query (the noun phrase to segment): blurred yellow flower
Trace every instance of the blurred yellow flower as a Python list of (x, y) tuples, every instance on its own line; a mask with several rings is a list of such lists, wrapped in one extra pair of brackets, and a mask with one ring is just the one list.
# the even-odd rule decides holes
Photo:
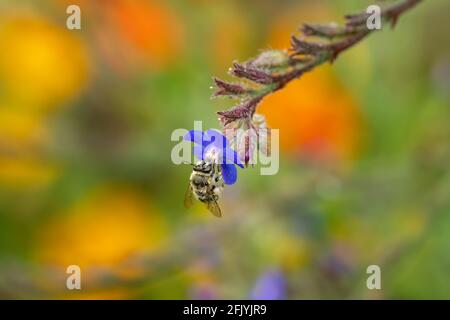
[(57, 167), (35, 157), (29, 157), (7, 156), (0, 155), (0, 183), (8, 186), (9, 187), (35, 187), (44, 186), (54, 179), (58, 172)]
[(294, 271), (305, 266), (309, 262), (310, 258), (310, 249), (308, 245), (304, 239), (287, 234), (280, 237), (274, 250), (275, 258), (283, 269), (287, 271)]
[(74, 264), (85, 270), (91, 267), (105, 267), (111, 270), (120, 271), (120, 263), (126, 263), (128, 259), (139, 253), (157, 250), (161, 246), (166, 234), (163, 221), (158, 212), (148, 207), (147, 201), (134, 190), (124, 187), (116, 187), (112, 186), (94, 191), (88, 197), (65, 212), (61, 213), (52, 221), (42, 228), (38, 235), (36, 251), (37, 259), (45, 264), (54, 264), (64, 267)]
[(48, 109), (66, 101), (76, 95), (85, 84), (88, 76), (88, 57), (82, 41), (77, 37), (76, 33), (66, 29), (65, 24), (57, 25), (42, 17), (15, 13), (14, 15), (2, 14), (0, 18), (0, 83), (3, 87), (4, 95), (10, 101), (17, 101), (28, 108)]
[(213, 268), (205, 261), (199, 259), (189, 266), (183, 270), (182, 276), (186, 277), (190, 281), (196, 283), (214, 283), (216, 279), (215, 278), (215, 274)]
[(49, 136), (41, 115), (37, 112), (33, 112), (29, 110), (24, 110), (16, 107), (4, 106), (6, 107), (0, 106), (0, 150), (5, 151), (10, 151), (29, 150), (39, 146), (48, 141)]

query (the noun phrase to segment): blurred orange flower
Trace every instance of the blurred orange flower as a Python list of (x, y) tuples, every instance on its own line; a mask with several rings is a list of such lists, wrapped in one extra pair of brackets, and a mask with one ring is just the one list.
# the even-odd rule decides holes
[(326, 21), (333, 20), (336, 16), (330, 6), (324, 4), (324, 3), (316, 1), (309, 1), (307, 2), (302, 2), (287, 6), (284, 10), (278, 11), (278, 13), (273, 19), (269, 30), (268, 39), (268, 43), (271, 48), (278, 49), (285, 49), (290, 47), (290, 36), (298, 30), (302, 23), (314, 21)]
[(350, 95), (338, 83), (334, 77), (330, 67), (325, 66), (315, 70), (311, 73), (306, 74), (300, 79), (292, 82), (282, 90), (269, 96), (264, 100), (259, 108), (259, 112), (265, 115), (270, 127), (280, 129), (280, 147), (287, 152), (299, 152), (318, 160), (332, 160), (343, 161), (352, 160), (356, 154), (360, 143), (361, 127), (361, 117), (356, 104)]
[(160, 0), (142, 1), (115, 0), (107, 3), (104, 2), (101, 9), (104, 10), (108, 22), (108, 26), (114, 29), (131, 47), (135, 49), (153, 66), (166, 66), (168, 63), (173, 62), (176, 57), (181, 55), (181, 51), (184, 45), (183, 40), (184, 40), (183, 29), (180, 18), (168, 4)]

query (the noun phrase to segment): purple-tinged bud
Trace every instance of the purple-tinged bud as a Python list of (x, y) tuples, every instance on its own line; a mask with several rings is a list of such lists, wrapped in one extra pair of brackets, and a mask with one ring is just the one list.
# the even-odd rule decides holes
[(293, 36), (291, 38), (291, 42), (292, 50), (299, 54), (317, 55), (319, 53), (327, 50), (328, 49), (327, 45), (325, 45), (321, 43), (310, 42), (299, 39), (297, 37)]
[(238, 96), (244, 94), (248, 92), (248, 90), (247, 90), (239, 84), (229, 83), (222, 80), (218, 78), (213, 79), (218, 89), (213, 95), (213, 97), (224, 96)]
[(231, 73), (232, 75), (240, 78), (244, 78), (255, 82), (261, 84), (269, 84), (273, 83), (273, 79), (272, 76), (264, 71), (252, 66), (248, 65), (244, 65), (234, 62), (232, 70), (231, 68)]

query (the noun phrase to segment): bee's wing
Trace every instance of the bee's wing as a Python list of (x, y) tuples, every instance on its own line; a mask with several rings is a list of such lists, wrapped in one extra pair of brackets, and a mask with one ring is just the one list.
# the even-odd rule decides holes
[(216, 201), (212, 201), (207, 203), (206, 204), (206, 205), (208, 209), (211, 213), (217, 217), (222, 217), (221, 209)]
[(185, 209), (186, 208), (190, 208), (192, 206), (193, 202), (193, 192), (191, 184), (189, 183), (188, 187), (185, 193), (184, 202)]

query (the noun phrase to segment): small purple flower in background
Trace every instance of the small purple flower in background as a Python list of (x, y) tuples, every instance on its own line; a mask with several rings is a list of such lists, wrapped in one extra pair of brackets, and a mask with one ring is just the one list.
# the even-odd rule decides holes
[(265, 272), (258, 278), (255, 285), (250, 294), (250, 299), (259, 300), (282, 300), (286, 299), (286, 280), (283, 273), (277, 269), (273, 269)]
[(198, 283), (193, 286), (189, 291), (189, 295), (191, 299), (196, 300), (214, 300), (218, 299), (218, 297), (215, 286), (213, 284), (205, 283)]
[(230, 185), (235, 183), (237, 179), (237, 170), (235, 166), (236, 164), (242, 168), (244, 167), (237, 153), (228, 146), (228, 141), (220, 132), (210, 129), (204, 132), (193, 130), (189, 131), (184, 137), (184, 141), (190, 141), (195, 143), (194, 148), (194, 153), (197, 158), (201, 160), (209, 160), (221, 166), (224, 183)]

